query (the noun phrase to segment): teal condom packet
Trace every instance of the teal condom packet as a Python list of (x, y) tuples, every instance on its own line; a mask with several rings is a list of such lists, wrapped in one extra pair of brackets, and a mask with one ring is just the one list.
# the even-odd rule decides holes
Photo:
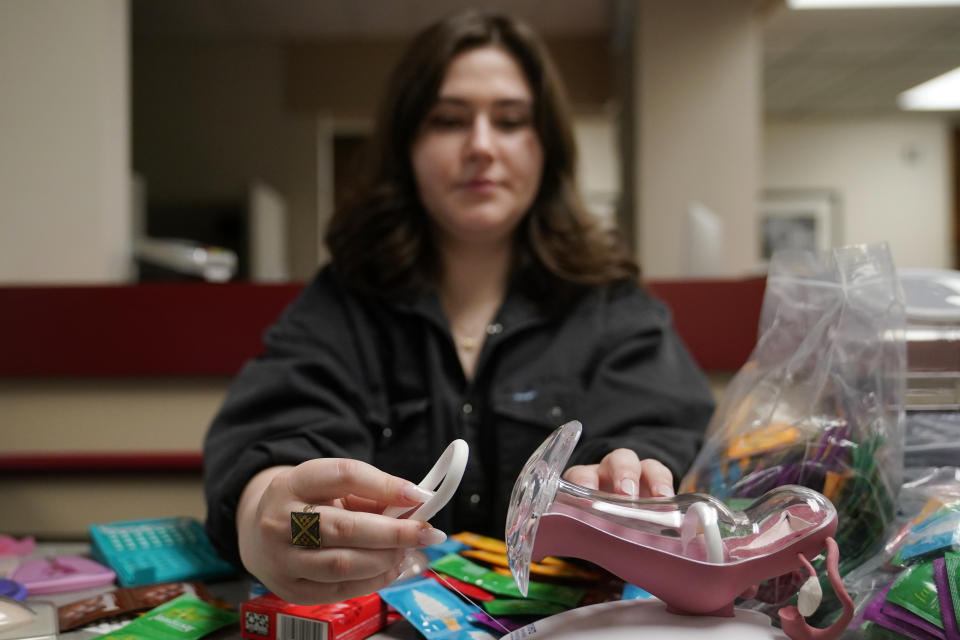
[(634, 599), (645, 599), (653, 597), (649, 592), (637, 586), (630, 583), (626, 583), (623, 588), (621, 599), (625, 600)]
[(421, 550), (427, 557), (430, 562), (438, 559), (452, 553), (456, 553), (462, 550), (471, 548), (469, 546), (453, 538), (449, 538), (441, 543), (422, 548)]
[(425, 637), (431, 640), (497, 640), (483, 626), (470, 616), (475, 610), (432, 579), (406, 580), (378, 591), (381, 598), (396, 610)]
[(913, 526), (894, 560), (899, 564), (917, 561), (932, 554), (941, 555), (948, 551), (955, 551), (960, 550), (960, 505), (949, 505), (938, 510), (919, 523)]
[(97, 639), (121, 640), (196, 640), (225, 626), (236, 623), (239, 618), (238, 614), (214, 606), (189, 593), (185, 593), (148, 611), (143, 615), (120, 629), (98, 636)]
[(944, 629), (940, 606), (933, 562), (929, 561), (908, 568), (896, 579), (887, 594), (886, 601), (900, 606), (940, 629)]
[[(477, 586), (494, 594), (524, 599), (512, 577), (502, 575), (485, 568), (457, 554), (450, 554), (430, 563), (430, 567), (436, 571), (452, 576), (457, 579)], [(560, 604), (568, 608), (576, 607), (587, 591), (583, 588), (529, 581), (527, 598)]]

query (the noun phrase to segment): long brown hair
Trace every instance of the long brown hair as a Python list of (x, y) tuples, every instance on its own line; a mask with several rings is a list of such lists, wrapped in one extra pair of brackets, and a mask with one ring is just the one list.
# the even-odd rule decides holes
[(390, 298), (409, 298), (423, 293), (436, 281), (437, 257), (429, 222), (418, 195), (410, 159), (411, 146), (428, 111), (433, 107), (450, 61), (465, 50), (492, 45), (502, 47), (519, 62), (534, 95), (534, 125), (543, 149), (544, 165), (538, 194), (516, 232), (515, 282), (536, 299), (547, 304), (565, 300), (587, 287), (639, 278), (639, 269), (616, 231), (605, 227), (585, 208), (575, 186), (576, 151), (565, 93), (559, 76), (540, 38), (525, 24), (503, 14), (472, 10), (455, 14), (428, 27), (415, 38), (393, 72), (379, 110), (374, 137), (368, 151), (366, 174), (358, 188), (334, 213), (325, 235), (335, 269), (353, 286), (367, 293)]

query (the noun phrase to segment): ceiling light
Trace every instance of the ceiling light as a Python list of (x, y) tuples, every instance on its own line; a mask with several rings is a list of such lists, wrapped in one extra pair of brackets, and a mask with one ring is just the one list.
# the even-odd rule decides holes
[(898, 97), (898, 104), (902, 109), (913, 110), (923, 110), (946, 111), (960, 110), (960, 67), (958, 67), (901, 93)]
[(787, 0), (787, 5), (793, 9), (830, 9), (871, 8), (901, 8), (947, 6), (960, 6), (960, 0)]

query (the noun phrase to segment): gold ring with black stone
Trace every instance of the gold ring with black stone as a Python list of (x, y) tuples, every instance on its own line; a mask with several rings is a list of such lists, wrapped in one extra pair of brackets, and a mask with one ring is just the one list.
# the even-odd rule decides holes
[(291, 533), (291, 544), (294, 546), (310, 548), (321, 548), (321, 539), (319, 529), (319, 513), (313, 512), (314, 505), (308, 505), (301, 511), (290, 511)]

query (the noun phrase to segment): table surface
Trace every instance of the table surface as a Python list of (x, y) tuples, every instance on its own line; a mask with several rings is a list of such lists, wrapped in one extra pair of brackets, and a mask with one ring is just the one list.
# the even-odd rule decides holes
[[(226, 581), (204, 583), (210, 593), (218, 599), (237, 605), (248, 598), (251, 582), (249, 576)], [(91, 589), (54, 594), (45, 594), (26, 598), (27, 602), (38, 601), (50, 602), (58, 606), (113, 590), (115, 584)], [(374, 640), (419, 640), (423, 638), (413, 625), (405, 620), (399, 620), (377, 633), (368, 637)], [(37, 545), (36, 557), (59, 555), (72, 555), (89, 556), (89, 543), (60, 543), (54, 544), (44, 543)], [(242, 637), (239, 625), (231, 625), (205, 637), (209, 640), (237, 640)], [(79, 630), (59, 634), (59, 639), (68, 640), (91, 640), (100, 634), (94, 632)], [(847, 630), (841, 637), (845, 640), (862, 640), (863, 632), (859, 630)]]
[[(251, 582), (249, 576), (220, 582), (203, 582), (211, 594), (218, 599), (238, 606), (242, 602), (248, 598)], [(117, 588), (115, 584), (102, 587), (54, 594), (42, 594), (28, 597), (25, 602), (49, 602), (58, 607), (65, 604), (111, 591)], [(89, 556), (90, 546), (86, 543), (41, 543), (37, 545), (34, 557), (47, 557), (57, 555), (68, 555)], [(374, 640), (418, 640), (422, 638), (418, 631), (404, 619), (393, 623), (383, 630), (368, 637)], [(239, 625), (231, 625), (207, 637), (211, 640), (234, 640), (242, 638)], [(91, 631), (77, 630), (59, 634), (59, 638), (66, 640), (91, 640), (100, 634)]]

